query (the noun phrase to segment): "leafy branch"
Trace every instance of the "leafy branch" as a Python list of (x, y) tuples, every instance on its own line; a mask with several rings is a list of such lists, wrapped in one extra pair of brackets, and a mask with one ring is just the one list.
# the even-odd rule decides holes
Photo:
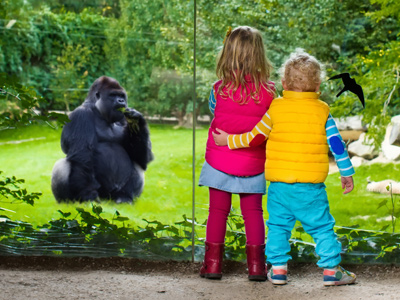
[[(17, 179), (15, 176), (11, 177), (5, 177), (2, 175), (0, 179), (0, 199), (7, 199), (14, 203), (17, 201), (24, 202), (28, 204), (33, 206), (35, 200), (38, 200), (42, 193), (32, 192), (34, 193), (28, 193), (26, 189), (18, 186), (26, 181), (23, 179)], [(0, 171), (0, 174), (2, 174), (2, 171)], [(4, 210), (1, 208), (0, 206), (0, 210)]]
[(399, 72), (399, 67), (395, 67), (397, 68), (394, 68), (396, 72), (396, 81), (387, 99), (384, 103), (383, 113), (386, 113), (388, 105), (389, 105), (394, 92), (395, 92), (396, 89), (399, 82), (399, 77), (400, 79)]
[[(73, 255), (98, 257), (111, 256), (119, 256), (152, 259), (162, 259), (189, 260), (191, 256), (191, 228), (194, 221), (197, 229), (205, 226), (206, 222), (201, 224), (188, 218), (184, 215), (182, 221), (176, 222), (172, 225), (156, 221), (144, 220), (147, 226), (134, 228), (124, 225), (130, 218), (122, 216), (116, 210), (111, 220), (102, 217), (103, 209), (100, 205), (92, 204), (92, 210), (76, 208), (77, 214), (72, 217), (72, 213), (59, 211), (62, 217), (35, 228), (29, 223), (12, 220), (5, 215), (1, 216), (0, 229), (1, 240), (0, 247), (0, 255), (58, 255), (69, 256)], [(351, 227), (342, 227), (336, 226), (336, 231), (343, 246), (343, 260), (348, 263), (399, 263), (400, 253), (400, 234), (394, 234), (386, 232), (359, 229), (355, 226)], [(244, 261), (246, 241), (241, 217), (234, 213), (228, 219), (230, 229), (227, 233), (225, 247), (225, 257), (231, 260)], [(305, 230), (301, 227), (297, 227), (296, 232), (300, 233), (300, 237), (291, 239), (291, 249), (290, 254), (295, 262), (313, 262), (317, 260), (314, 244), (301, 240), (301, 234)], [(196, 235), (195, 244), (195, 257), (199, 262), (204, 256), (204, 240)]]
[[(44, 99), (37, 95), (33, 88), (25, 87), (18, 83), (15, 77), (0, 73), (0, 81), (2, 85), (0, 88), (0, 101), (3, 100), (0, 106), (0, 126), (0, 130), (15, 129), (16, 127), (29, 125), (35, 122), (42, 121), (55, 130), (55, 127), (48, 121), (51, 119), (55, 119), (61, 126), (70, 120), (67, 115), (54, 112), (40, 114), (34, 109), (39, 107), (39, 100), (45, 101)], [(4, 107), (3, 112), (1, 108)]]

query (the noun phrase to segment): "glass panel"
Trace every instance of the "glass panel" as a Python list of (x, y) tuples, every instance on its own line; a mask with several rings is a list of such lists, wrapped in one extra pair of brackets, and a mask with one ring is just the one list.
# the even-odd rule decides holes
[[(329, 174), (325, 182), (332, 216), (337, 220), (335, 228), (343, 247), (343, 260), (350, 262), (361, 262), (398, 261), (399, 247), (399, 226), (396, 222), (398, 199), (396, 188), (399, 180), (397, 174), (399, 168), (396, 164), (399, 151), (397, 124), (399, 94), (398, 90), (399, 68), (399, 5), (385, 1), (360, 1), (356, 4), (351, 1), (270, 1), (261, 0), (257, 1), (201, 1), (198, 19), (199, 28), (197, 32), (198, 44), (197, 74), (206, 74), (206, 78), (197, 75), (197, 92), (201, 111), (212, 118), (206, 107), (212, 83), (220, 79), (215, 74), (217, 56), (223, 45), (222, 41), (229, 26), (233, 28), (243, 25), (251, 26), (261, 32), (266, 50), (266, 55), (275, 67), (270, 77), (275, 83), (277, 98), (282, 96), (280, 68), (292, 52), (299, 48), (317, 58), (326, 68), (320, 89), (320, 99), (328, 104), (348, 150), (355, 169), (354, 181), (355, 187), (351, 193), (343, 195), (340, 176), (334, 158), (330, 153)], [(315, 260), (313, 241), (298, 221), (292, 232), (292, 255), (296, 261)], [(244, 228), (240, 227), (241, 234), (237, 233), (237, 224), (243, 224), (238, 199), (234, 198), (231, 212), (239, 215), (233, 226), (229, 225), (226, 240), (228, 254), (240, 259), (244, 258)], [(347, 72), (362, 87), (365, 100), (365, 109), (358, 92), (347, 85), (342, 94), (337, 95), (345, 86), (345, 80), (328, 78)], [(207, 187), (199, 187), (196, 191), (198, 216), (207, 215), (208, 205)], [(201, 157), (205, 151), (207, 129), (197, 129), (197, 157)], [(263, 198), (264, 218), (269, 220), (266, 194)], [(364, 132), (368, 136), (365, 142), (372, 146), (362, 146)], [(392, 117), (393, 129), (387, 127)], [(202, 163), (197, 163), (199, 176)], [(237, 161), (227, 161), (227, 164), (237, 164)], [(226, 123), (218, 123), (232, 130)], [(231, 245), (241, 245), (232, 250)], [(239, 118), (232, 113), (231, 118)]]
[[(399, 147), (398, 139), (398, 109), (399, 5), (382, 0), (344, 1), (325, 0), (308, 2), (283, 0), (231, 1), (144, 1), (112, 0), (58, 1), (15, 0), (0, 3), (0, 89), (0, 205), (1, 255), (72, 255), (145, 257), (155, 259), (190, 259), (192, 255), (192, 190), (194, 186), (196, 203), (195, 260), (202, 260), (209, 205), (208, 189), (198, 185), (206, 151), (208, 128), (213, 117), (208, 101), (212, 86), (219, 78), (215, 75), (216, 62), (229, 26), (233, 28), (244, 25), (258, 29), (262, 36), (266, 54), (274, 67), (269, 79), (275, 82), (276, 97), (282, 96), (280, 68), (292, 52), (299, 48), (316, 57), (325, 67), (326, 74), (321, 82), (320, 99), (327, 103), (345, 142), (356, 171), (354, 177), (355, 189), (347, 195), (342, 194), (340, 175), (330, 154), (329, 174), (325, 182), (331, 213), (336, 221), (335, 230), (343, 247), (345, 262), (399, 262), (399, 226), (396, 221), (399, 216), (397, 195)], [(101, 161), (108, 164), (107, 177), (116, 179), (109, 191), (96, 175), (86, 178), (72, 167), (79, 180), (73, 186), (83, 186), (80, 190), (99, 184), (101, 201), (56, 202), (51, 189), (52, 170), (56, 161), (66, 156), (60, 146), (64, 112), (70, 112), (82, 104), (95, 80), (103, 75), (115, 78), (128, 94), (128, 107), (136, 109), (143, 115), (149, 127), (154, 160), (147, 165), (143, 193), (131, 204), (115, 202), (128, 199), (117, 193), (130, 177), (131, 163), (120, 163), (124, 156), (128, 160), (137, 148), (131, 149), (128, 142), (140, 129), (139, 116), (132, 111), (128, 112), (122, 121), (105, 130), (98, 114), (105, 110), (103, 105), (92, 106), (95, 113), (83, 121), (95, 120), (96, 143), (88, 139), (89, 125), (83, 124), (77, 135), (86, 138), (72, 143), (74, 147), (84, 147), (80, 159), (93, 151), (104, 156)], [(244, 260), (246, 240), (238, 195), (234, 195), (225, 238), (226, 258)], [(291, 256), (298, 261), (316, 261), (313, 241), (298, 221), (292, 231)], [(357, 95), (350, 90), (338, 95), (344, 86), (343, 80), (328, 78), (348, 72), (363, 89), (365, 109)], [(264, 219), (269, 220), (266, 194), (263, 198)], [(194, 26), (196, 26), (196, 69), (194, 69)], [(101, 96), (93, 93), (88, 102), (96, 102)], [(194, 73), (196, 78), (196, 96), (192, 95)], [(128, 136), (121, 132), (129, 120)], [(362, 146), (365, 132), (369, 146)], [(95, 192), (83, 195), (88, 198), (95, 198)], [(196, 130), (192, 133), (194, 113)], [(63, 144), (64, 150), (71, 146), (69, 142)]]
[[(192, 167), (193, 31), (193, 1), (130, 1), (126, 0), (58, 1), (2, 1), (0, 12), (1, 17), (0, 68), (3, 90), (1, 99), (2, 127), (0, 132), (2, 216), (1, 228), (4, 235), (1, 250), (3, 254), (111, 256), (117, 255), (163, 259), (186, 259), (191, 257), (191, 223), (186, 220), (192, 214)], [(86, 100), (86, 104), (71, 115), (72, 121), (64, 126), (63, 138), (61, 125), (54, 122), (53, 114), (47, 124), (41, 121), (33, 122), (36, 114), (42, 115), (48, 112), (71, 113)], [(125, 89), (128, 99), (127, 105), (130, 109), (123, 114), (111, 103), (124, 102), (124, 95), (115, 83), (94, 84), (95, 80), (104, 75), (113, 78)], [(148, 123), (154, 159), (148, 164), (147, 135), (142, 117), (132, 109), (139, 111)], [(66, 157), (57, 173), (51, 176), (55, 162)], [(59, 201), (55, 200), (50, 184), (52, 177), (55, 182)], [(145, 167), (143, 194), (140, 180)], [(12, 176), (25, 179), (25, 183), (14, 180)], [(67, 202), (64, 198), (72, 198), (78, 201)], [(71, 188), (64, 186), (63, 182), (71, 183)]]

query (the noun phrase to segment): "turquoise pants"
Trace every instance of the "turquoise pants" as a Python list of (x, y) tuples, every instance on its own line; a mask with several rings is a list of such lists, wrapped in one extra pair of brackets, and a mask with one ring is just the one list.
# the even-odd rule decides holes
[(337, 241), (337, 237), (333, 229), (335, 221), (329, 211), (329, 205), (324, 183), (313, 184), (311, 183), (298, 183), (290, 184), (279, 182), (271, 182), (268, 189), (267, 209), (269, 214), (269, 219), (266, 223), (268, 227), (268, 231), (266, 247), (267, 262), (273, 265), (284, 265), (292, 257), (288, 254), (290, 250), (289, 237), (297, 219), (301, 222), (305, 231), (311, 235), (316, 244), (316, 252), (320, 259), (317, 264), (322, 268), (328, 268), (336, 266), (341, 262), (341, 244)]

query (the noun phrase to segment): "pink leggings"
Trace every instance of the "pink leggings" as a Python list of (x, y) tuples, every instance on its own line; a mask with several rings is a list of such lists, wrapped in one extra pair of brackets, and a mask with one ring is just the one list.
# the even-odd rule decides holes
[[(211, 188), (209, 188), (210, 199), (209, 212), (206, 231), (206, 241), (213, 243), (224, 243), (226, 231), (226, 226), (227, 220), (231, 207), (231, 193)], [(265, 226), (263, 217), (262, 200), (262, 194), (252, 194), (240, 193), (240, 205), (245, 227), (246, 236), (248, 245), (260, 245), (265, 244)]]

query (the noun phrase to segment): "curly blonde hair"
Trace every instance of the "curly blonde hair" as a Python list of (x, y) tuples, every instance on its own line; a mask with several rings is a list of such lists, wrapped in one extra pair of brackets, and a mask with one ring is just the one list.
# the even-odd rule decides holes
[(282, 81), (286, 83), (287, 88), (292, 91), (309, 92), (315, 92), (317, 88), (320, 84), (325, 76), (324, 68), (322, 64), (314, 57), (305, 52), (303, 49), (298, 48), (295, 52), (291, 53), (289, 58), (283, 65), (280, 71), (282, 77)]
[[(220, 53), (217, 62), (216, 75), (222, 82), (217, 93), (225, 98), (229, 98), (233, 100), (233, 95), (240, 86), (242, 95), (238, 101), (241, 105), (248, 103), (249, 99), (253, 99), (256, 103), (260, 103), (259, 93), (262, 86), (273, 94), (272, 87), (269, 80), (272, 69), (272, 65), (266, 57), (262, 37), (259, 31), (251, 27), (245, 26), (240, 26), (227, 33), (223, 48)], [(250, 76), (255, 86), (255, 90), (247, 91), (245, 76)], [(228, 94), (223, 92), (224, 87), (228, 89)]]

